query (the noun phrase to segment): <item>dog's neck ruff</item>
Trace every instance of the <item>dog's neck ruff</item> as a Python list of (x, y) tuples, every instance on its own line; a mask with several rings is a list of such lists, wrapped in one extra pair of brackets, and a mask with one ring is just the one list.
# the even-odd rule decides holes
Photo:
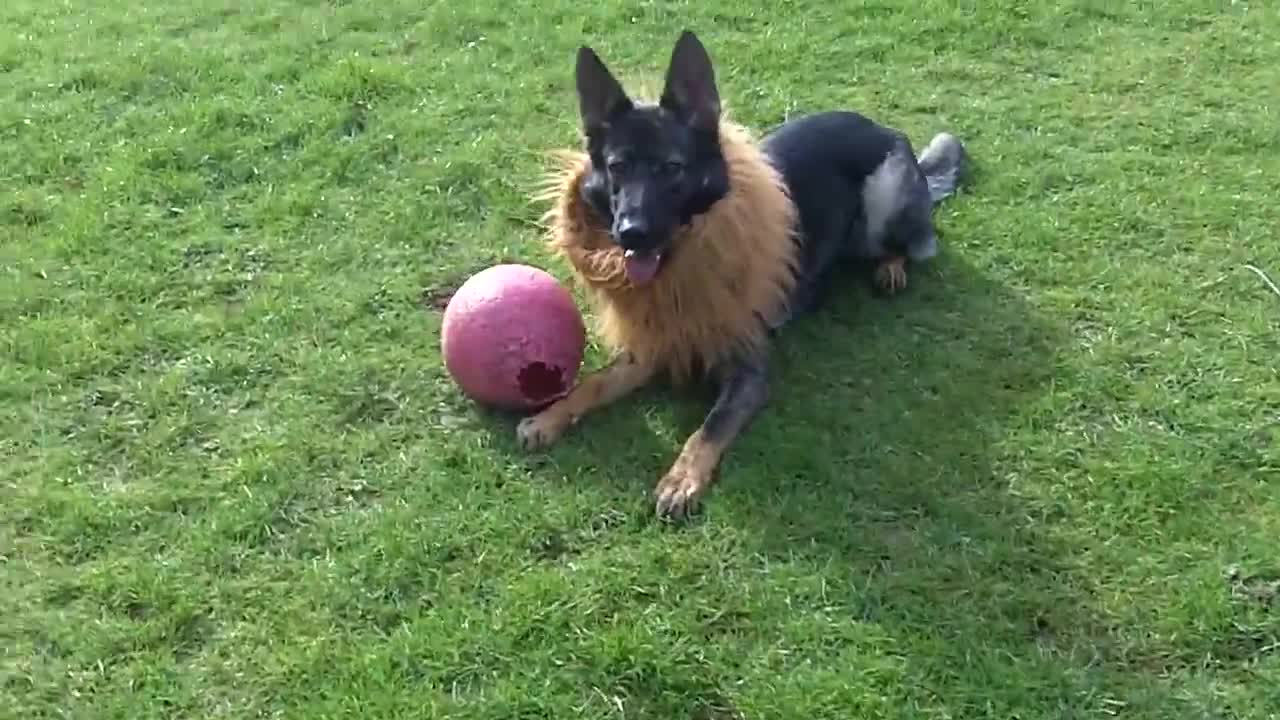
[(785, 313), (797, 270), (796, 211), (781, 176), (743, 127), (722, 121), (719, 142), (728, 167), (729, 193), (677, 232), (663, 268), (651, 282), (638, 288), (627, 280), (623, 251), (612, 239), (605, 224), (582, 198), (580, 188), (590, 168), (590, 158), (583, 152), (568, 152), (542, 198), (555, 201), (546, 216), (550, 248), (569, 262), (577, 277), (586, 285), (597, 312), (595, 320), (599, 335), (616, 352), (625, 352), (679, 380), (735, 357), (763, 351), (768, 338), (767, 324)]

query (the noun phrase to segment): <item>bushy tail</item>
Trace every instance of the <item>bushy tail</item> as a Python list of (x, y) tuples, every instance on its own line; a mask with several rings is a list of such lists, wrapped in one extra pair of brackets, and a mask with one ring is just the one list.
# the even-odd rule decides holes
[(953, 194), (958, 188), (967, 164), (967, 156), (963, 145), (955, 136), (944, 132), (936, 135), (918, 156), (917, 161), (926, 178), (932, 202), (936, 204)]

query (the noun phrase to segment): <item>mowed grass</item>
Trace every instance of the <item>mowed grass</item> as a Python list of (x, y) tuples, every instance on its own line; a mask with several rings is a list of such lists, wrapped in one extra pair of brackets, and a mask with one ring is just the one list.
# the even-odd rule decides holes
[[(1280, 11), (1267, 2), (778, 2), (332, 2), (273, 0), (162, 3), (6, 1), (0, 9), (0, 533), (0, 718), (1144, 718), (1273, 718), (1280, 715), (1280, 299), (1247, 264), (1280, 281), (1275, 198), (1280, 169)], [(762, 131), (803, 111), (852, 107), (906, 130), (920, 146), (941, 129), (965, 139), (977, 165), (972, 185), (938, 212), (946, 250), (898, 299), (879, 299), (853, 278), (826, 313), (793, 326), (777, 349), (773, 403), (733, 449), (701, 516), (685, 528), (654, 520), (650, 491), (710, 401), (657, 387), (596, 416), (543, 455), (516, 451), (513, 418), (475, 410), (447, 381), (438, 354), (440, 294), (483, 265), (514, 258), (569, 275), (542, 250), (531, 193), (550, 151), (577, 142), (572, 53), (590, 42), (619, 73), (655, 88), (677, 33), (694, 28), (710, 48), (733, 117)]]

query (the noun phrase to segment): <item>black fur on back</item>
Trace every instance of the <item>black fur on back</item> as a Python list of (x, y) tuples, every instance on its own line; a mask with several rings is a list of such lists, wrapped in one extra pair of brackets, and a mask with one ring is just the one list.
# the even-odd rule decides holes
[[(775, 129), (762, 140), (762, 149), (783, 175), (800, 216), (801, 270), (792, 306), (795, 313), (813, 309), (837, 261), (846, 259), (877, 260), (891, 254), (915, 258), (937, 243), (931, 218), (932, 206), (955, 189), (963, 159), (963, 148), (950, 135), (939, 135), (926, 152), (932, 153), (923, 169), (905, 135), (853, 111), (828, 111), (796, 118)], [(877, 182), (881, 199), (894, 204), (882, 239), (868, 225), (868, 211), (884, 209), (867, 207), (865, 201), (868, 182)]]

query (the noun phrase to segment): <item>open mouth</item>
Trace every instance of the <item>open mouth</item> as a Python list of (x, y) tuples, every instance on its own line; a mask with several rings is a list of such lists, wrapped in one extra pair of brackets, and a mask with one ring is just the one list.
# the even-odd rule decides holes
[(652, 281), (659, 271), (662, 259), (662, 251), (658, 250), (644, 251), (626, 250), (624, 254), (625, 270), (628, 278), (634, 285), (646, 285)]

